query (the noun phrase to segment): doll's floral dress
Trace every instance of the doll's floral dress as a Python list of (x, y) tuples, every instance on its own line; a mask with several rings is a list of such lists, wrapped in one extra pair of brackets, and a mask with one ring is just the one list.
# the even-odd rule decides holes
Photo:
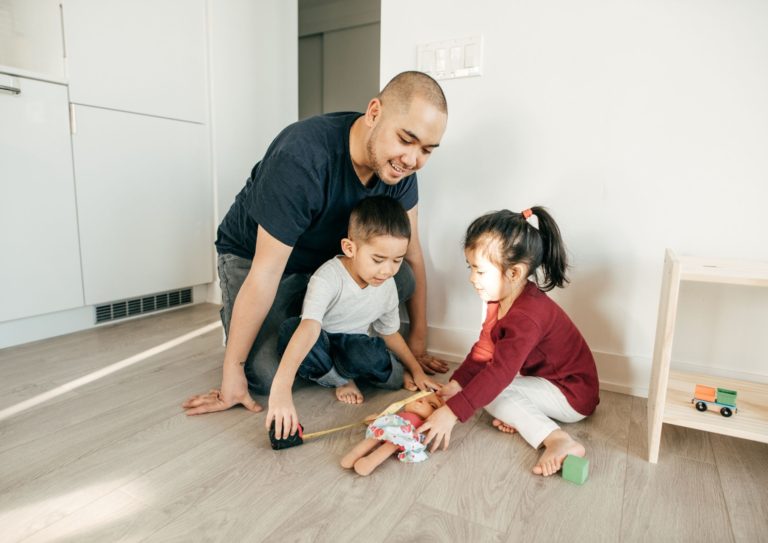
[(392, 414), (379, 417), (369, 425), (366, 431), (366, 438), (373, 438), (382, 441), (388, 441), (398, 446), (399, 450), (397, 457), (401, 462), (412, 463), (422, 462), (427, 459), (426, 447), (423, 443), (424, 436), (418, 433), (413, 423), (397, 414)]

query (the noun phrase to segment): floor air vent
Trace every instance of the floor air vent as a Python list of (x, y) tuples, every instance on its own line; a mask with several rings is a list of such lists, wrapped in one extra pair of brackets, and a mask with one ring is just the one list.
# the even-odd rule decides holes
[(96, 324), (101, 323), (155, 311), (192, 303), (192, 288), (166, 292), (148, 296), (126, 300), (117, 301), (109, 304), (99, 305), (95, 307), (95, 314)]

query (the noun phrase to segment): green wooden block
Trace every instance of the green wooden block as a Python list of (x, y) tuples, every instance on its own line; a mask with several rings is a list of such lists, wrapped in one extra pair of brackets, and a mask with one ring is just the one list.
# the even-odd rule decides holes
[(575, 484), (581, 485), (588, 479), (589, 461), (585, 458), (579, 457), (572, 455), (567, 455), (562, 465), (562, 477), (566, 480)]

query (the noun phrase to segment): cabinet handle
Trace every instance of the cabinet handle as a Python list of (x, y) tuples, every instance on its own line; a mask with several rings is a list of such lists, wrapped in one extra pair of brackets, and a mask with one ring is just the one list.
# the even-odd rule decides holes
[(4, 85), (0, 85), (0, 91), (8, 91), (12, 93), (17, 95), (21, 93), (21, 89), (16, 87), (8, 86)]

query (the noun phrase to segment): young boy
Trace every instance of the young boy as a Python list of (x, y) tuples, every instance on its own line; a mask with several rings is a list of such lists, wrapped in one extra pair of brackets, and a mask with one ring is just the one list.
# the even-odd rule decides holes
[[(438, 389), (438, 385), (427, 377), (399, 332), (398, 297), (394, 278), (406, 254), (411, 233), (409, 219), (401, 204), (388, 196), (374, 196), (360, 201), (350, 213), (348, 236), (341, 241), (343, 254), (328, 261), (315, 272), (309, 282), (303, 305), (302, 316), (289, 319), (282, 324), (278, 340), (278, 348), (282, 358), (271, 388), (266, 423), (267, 428), (275, 420), (275, 434), (278, 439), (298, 431), (298, 418), (292, 399), (291, 390), (296, 374), (326, 387), (335, 387), (338, 400), (351, 404), (361, 403), (364, 397), (354, 381), (361, 378), (380, 388), (397, 389), (404, 385), (404, 363), (419, 390)], [(370, 327), (381, 337), (369, 336)]]

